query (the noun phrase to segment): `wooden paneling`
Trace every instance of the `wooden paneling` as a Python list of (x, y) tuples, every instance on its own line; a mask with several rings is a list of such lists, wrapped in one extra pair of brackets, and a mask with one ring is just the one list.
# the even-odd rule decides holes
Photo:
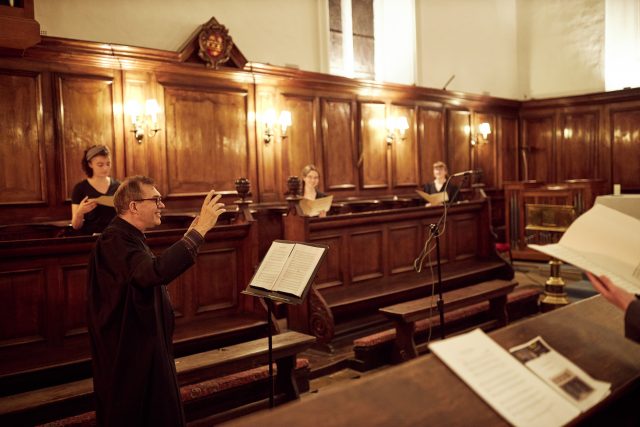
[(437, 161), (445, 161), (445, 146), (444, 131), (445, 129), (442, 111), (420, 108), (418, 114), (418, 120), (420, 156), (420, 170), (421, 176), (420, 183), (425, 183), (433, 180), (433, 164)]
[(0, 346), (7, 346), (40, 341), (46, 337), (45, 326), (45, 311), (46, 277), (44, 268), (30, 268), (32, 269), (6, 270), (0, 273)]
[(38, 73), (25, 73), (6, 70), (0, 70), (0, 116), (2, 120), (0, 127), (0, 200), (0, 205), (9, 204), (44, 202), (46, 198), (44, 179), (46, 175), (44, 153), (44, 140), (42, 118), (41, 77)]
[(354, 136), (354, 119), (353, 102), (349, 100), (326, 99), (321, 102), (322, 125), (322, 141), (324, 160), (323, 164), (324, 172), (320, 179), (324, 184), (324, 190), (328, 192), (343, 190), (353, 190), (358, 187), (357, 160), (357, 148)]
[(63, 318), (63, 325), (64, 329), (63, 333), (65, 336), (78, 334), (87, 332), (86, 321), (87, 293), (86, 295), (87, 267), (86, 263), (78, 265), (66, 265), (62, 266), (62, 283), (64, 294), (64, 302), (60, 311)]
[(522, 134), (521, 145), (526, 160), (523, 164), (523, 173), (520, 177), (525, 180), (537, 180), (543, 182), (554, 182), (556, 173), (553, 160), (553, 149), (555, 128), (553, 116), (549, 115), (543, 116), (522, 117)]
[(379, 277), (384, 276), (383, 255), (383, 232), (378, 228), (377, 230), (364, 230), (351, 233), (350, 238), (350, 254), (358, 254), (351, 258), (350, 268), (353, 284), (360, 282)]
[(635, 105), (634, 108), (624, 109), (615, 109), (610, 112), (610, 137), (612, 142), (611, 177), (611, 183), (621, 184), (623, 192), (632, 190), (637, 192), (640, 191), (640, 174), (638, 171), (640, 167), (640, 106)]
[(173, 196), (205, 193), (212, 188), (221, 191), (234, 191), (234, 180), (241, 176), (248, 176), (250, 158), (247, 131), (247, 92), (235, 91), (194, 89), (186, 87), (168, 86), (164, 90), (167, 133), (167, 165), (169, 185), (169, 194)]
[[(60, 363), (73, 363), (91, 357), (86, 325), (86, 260), (97, 238), (88, 237), (55, 238), (6, 242), (0, 245), (0, 361), (0, 375)], [(256, 223), (216, 226), (208, 235), (200, 249), (196, 264), (185, 273), (169, 285), (171, 301), (177, 314), (175, 336), (176, 341), (203, 340), (216, 340), (215, 335), (222, 335), (226, 339), (248, 333), (244, 328), (253, 328), (265, 313), (252, 298), (247, 298), (240, 294), (257, 264), (257, 242)], [(147, 243), (155, 253), (161, 253), (171, 244), (178, 240), (186, 230), (155, 230), (147, 232)]]
[(405, 106), (391, 105), (391, 117), (406, 117), (409, 127), (406, 131), (403, 139), (397, 134), (392, 146), (392, 163), (393, 185), (393, 189), (401, 189), (404, 187), (414, 188), (420, 184), (418, 148), (415, 131), (415, 112), (413, 108)]
[(289, 136), (282, 140), (282, 149), (283, 173), (285, 177), (292, 176), (297, 176), (301, 177), (301, 172), (305, 165), (310, 164), (314, 164), (321, 168), (322, 164), (320, 156), (320, 151), (316, 149), (315, 102), (313, 97), (284, 94), (282, 97), (282, 108), (291, 112), (293, 125), (289, 128), (287, 132)]
[(319, 289), (335, 286), (339, 286), (343, 284), (342, 273), (346, 267), (350, 263), (349, 252), (345, 250), (344, 239), (343, 235), (331, 233), (332, 234), (322, 234), (310, 239), (310, 242), (317, 244), (323, 244), (328, 246), (329, 250), (324, 260), (321, 264), (316, 277), (315, 286)]
[[(488, 188), (496, 188), (498, 180), (497, 171), (497, 152), (498, 152), (496, 132), (496, 116), (492, 114), (478, 113), (474, 115), (474, 129), (478, 143), (472, 147), (472, 159), (473, 163), (471, 169), (478, 169), (482, 170), (482, 180)], [(478, 134), (478, 128), (481, 123), (489, 123), (492, 133), (488, 135), (486, 141)]]
[(453, 217), (449, 226), (451, 231), (451, 236), (455, 244), (455, 248), (453, 251), (453, 259), (457, 261), (475, 257), (477, 255), (479, 242), (478, 241), (478, 229), (479, 227), (477, 219), (471, 215)]
[(419, 253), (422, 242), (420, 242), (421, 236), (419, 224), (414, 223), (409, 224), (392, 226), (389, 227), (389, 236), (388, 240), (389, 244), (388, 250), (389, 258), (389, 269), (391, 274), (395, 274), (410, 271), (414, 268), (412, 264)]
[(557, 168), (556, 181), (563, 181), (569, 179), (584, 179), (592, 177), (598, 177), (597, 143), (599, 130), (599, 117), (598, 112), (575, 112), (560, 115), (560, 134), (557, 152)]
[(499, 187), (502, 188), (502, 183), (506, 181), (513, 181), (518, 179), (521, 157), (518, 147), (518, 136), (517, 119), (512, 117), (500, 117), (498, 123), (499, 123), (498, 134), (496, 140), (498, 144), (498, 148), (500, 155), (498, 162), (498, 167), (501, 167), (502, 175), (498, 182)]
[(385, 124), (385, 105), (381, 103), (363, 102), (359, 104), (360, 110), (360, 133), (361, 179), (362, 189), (389, 188), (388, 153), (388, 147), (385, 140), (386, 135)]
[[(56, 79), (57, 105), (57, 116), (60, 147), (62, 151), (63, 173), (62, 179), (63, 199), (70, 199), (74, 185), (86, 177), (81, 168), (81, 160), (85, 149), (93, 145), (99, 144), (107, 146), (112, 152), (116, 152), (115, 125), (115, 118), (113, 108), (116, 97), (113, 78), (108, 76), (76, 75), (58, 75)], [(112, 169), (117, 170), (117, 157), (112, 156)]]
[(460, 171), (469, 170), (471, 167), (471, 152), (470, 137), (468, 131), (471, 125), (470, 118), (470, 113), (466, 111), (449, 110), (447, 127), (448, 133), (447, 144), (448, 156), (446, 161), (448, 168), (450, 174)]
[[(257, 151), (259, 156), (260, 196), (260, 201), (270, 202), (275, 201), (282, 197), (282, 188), (287, 177), (282, 174), (281, 157), (281, 144), (276, 141), (268, 142), (264, 142), (264, 133), (265, 125), (262, 115), (256, 115), (255, 121), (256, 131), (256, 143), (259, 147)], [(265, 111), (275, 104), (275, 96), (274, 89), (270, 87), (260, 87), (256, 92), (256, 111)]]

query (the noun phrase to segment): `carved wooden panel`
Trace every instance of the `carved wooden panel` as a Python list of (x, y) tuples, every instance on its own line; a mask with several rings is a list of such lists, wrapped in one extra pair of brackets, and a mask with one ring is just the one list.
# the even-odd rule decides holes
[(342, 272), (349, 263), (349, 253), (345, 252), (344, 237), (342, 234), (325, 234), (312, 237), (309, 242), (330, 246), (324, 260), (321, 264), (316, 277), (315, 284), (316, 288), (319, 289), (335, 286), (339, 286), (343, 284)]
[(413, 223), (404, 225), (390, 226), (388, 231), (389, 235), (388, 242), (390, 246), (388, 249), (389, 259), (389, 271), (393, 274), (414, 270), (413, 263), (420, 251), (421, 242), (419, 240), (421, 236), (419, 224)]
[(301, 177), (301, 172), (305, 165), (312, 164), (321, 167), (320, 151), (316, 152), (315, 111), (314, 97), (308, 97), (285, 94), (282, 98), (283, 109), (290, 111), (292, 116), (292, 125), (287, 132), (289, 136), (282, 140), (283, 173), (285, 178), (289, 176), (297, 176)]
[(450, 110), (448, 113), (448, 121), (447, 128), (448, 132), (447, 145), (448, 157), (446, 161), (448, 166), (449, 174), (457, 172), (471, 169), (471, 159), (470, 161), (471, 149), (469, 131), (471, 125), (470, 118), (470, 113), (466, 111)]
[(420, 152), (420, 170), (421, 176), (420, 183), (424, 184), (433, 180), (433, 164), (437, 161), (446, 161), (445, 156), (444, 126), (443, 119), (443, 115), (441, 110), (432, 110), (420, 108), (418, 115), (419, 142)]
[(449, 231), (453, 241), (454, 260), (462, 260), (475, 257), (478, 251), (478, 220), (471, 215), (452, 218)]
[(389, 179), (387, 145), (385, 139), (386, 135), (385, 122), (385, 105), (381, 103), (368, 103), (364, 102), (360, 104), (360, 127), (361, 141), (360, 154), (361, 166), (360, 170), (361, 176), (361, 184), (363, 189), (378, 188), (389, 188)]
[(44, 269), (38, 268), (25, 270), (7, 271), (0, 273), (0, 345), (18, 344), (41, 341), (45, 338), (45, 313), (46, 281)]
[[(63, 199), (70, 199), (72, 190), (76, 183), (87, 178), (81, 168), (81, 160), (85, 149), (93, 145), (100, 144), (109, 147), (112, 153), (116, 153), (115, 146), (114, 114), (113, 107), (115, 100), (114, 80), (110, 77), (96, 76), (58, 75), (56, 83), (57, 95), (57, 113), (60, 147), (62, 151), (63, 171)], [(116, 168), (117, 158), (112, 155), (112, 168)]]
[(410, 107), (395, 105), (391, 107), (391, 117), (406, 117), (409, 127), (406, 131), (403, 139), (397, 134), (392, 146), (392, 159), (393, 187), (398, 188), (409, 187), (414, 188), (420, 183), (417, 140), (414, 133), (415, 125), (415, 118), (414, 109)]
[(558, 158), (556, 180), (560, 182), (568, 179), (580, 179), (598, 177), (598, 171), (597, 147), (599, 128), (599, 113), (595, 112), (571, 112), (560, 116), (561, 129), (557, 153)]
[(324, 184), (324, 189), (328, 192), (344, 189), (354, 189), (358, 187), (357, 165), (357, 149), (353, 131), (354, 114), (351, 100), (323, 100), (321, 105), (322, 121), (322, 141), (324, 160), (323, 166), (324, 172), (320, 179)]
[(165, 102), (167, 137), (167, 163), (169, 195), (204, 194), (212, 188), (221, 191), (234, 191), (234, 180), (241, 176), (248, 176), (250, 155), (247, 132), (247, 93), (242, 91), (229, 91), (209, 89), (194, 89), (186, 87), (168, 86), (165, 90)]
[(194, 302), (197, 314), (236, 306), (238, 289), (239, 284), (237, 275), (238, 271), (238, 251), (234, 248), (223, 248), (221, 249), (201, 250), (198, 255), (198, 261), (193, 268), (197, 269), (194, 273), (201, 282), (196, 288), (197, 292), (194, 296)]
[(492, 114), (476, 113), (474, 119), (474, 131), (478, 132), (478, 126), (482, 123), (489, 123), (492, 133), (487, 135), (487, 140), (480, 138), (480, 134), (476, 133), (478, 143), (472, 147), (473, 162), (472, 169), (478, 169), (482, 170), (482, 182), (489, 188), (493, 188), (497, 186), (497, 153), (496, 120), (496, 116)]
[(523, 155), (526, 159), (523, 163), (523, 173), (520, 177), (524, 180), (537, 180), (543, 182), (554, 182), (555, 178), (555, 173), (553, 165), (553, 157), (554, 123), (553, 116), (535, 116), (522, 118), (522, 141)]
[(62, 309), (60, 311), (63, 317), (63, 334), (66, 336), (87, 332), (86, 318), (87, 296), (86, 292), (87, 282), (87, 264), (80, 265), (64, 265), (61, 267), (63, 292), (64, 292)]
[(521, 155), (518, 149), (517, 120), (518, 119), (504, 116), (499, 118), (499, 125), (497, 137), (498, 145), (500, 152), (497, 165), (502, 168), (502, 178), (498, 183), (500, 188), (503, 181), (515, 181), (519, 179), (518, 174)]
[(640, 163), (640, 106), (633, 109), (617, 110), (610, 112), (610, 126), (611, 140), (613, 146), (611, 164), (612, 162), (612, 184), (621, 184), (623, 192), (631, 190), (635, 191), (640, 190), (640, 175), (638, 171)]
[[(131, 117), (124, 116), (124, 126), (126, 162), (126, 169), (129, 175), (141, 174), (153, 177), (157, 187), (161, 193), (167, 193), (166, 176), (163, 157), (164, 151), (164, 137), (166, 128), (164, 118), (166, 114), (163, 107), (157, 116), (159, 131), (155, 134), (151, 131), (148, 122), (145, 128), (145, 135), (142, 141), (138, 142), (135, 138)], [(164, 104), (161, 90), (156, 93), (155, 75), (149, 72), (137, 71), (125, 71), (124, 76), (124, 105), (131, 101), (135, 101), (144, 108), (147, 99), (156, 99), (160, 106)]]
[(39, 74), (33, 73), (20, 73), (0, 70), (0, 116), (2, 120), (0, 127), (0, 193), (0, 205), (22, 203), (44, 202), (46, 198), (44, 179), (46, 175), (45, 169), (44, 144), (42, 117), (41, 79)]
[[(281, 145), (278, 141), (264, 142), (264, 136), (265, 124), (262, 116), (255, 115), (257, 133), (256, 144), (258, 145), (260, 186), (260, 200), (267, 202), (279, 200), (282, 196), (282, 186), (287, 177), (283, 177), (281, 163)], [(256, 111), (265, 111), (275, 104), (275, 98), (274, 89), (269, 87), (261, 87), (256, 89)], [(255, 193), (258, 187), (256, 186), (251, 190)], [(253, 201), (258, 201), (255, 195)]]
[(350, 261), (352, 282), (355, 283), (384, 276), (383, 255), (383, 233), (381, 229), (375, 230), (368, 230), (353, 232), (350, 237), (350, 253), (354, 255)]

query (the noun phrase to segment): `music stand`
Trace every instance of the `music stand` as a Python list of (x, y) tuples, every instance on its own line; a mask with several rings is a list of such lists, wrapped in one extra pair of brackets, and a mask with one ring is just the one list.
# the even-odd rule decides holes
[[(329, 247), (325, 245), (281, 240), (275, 240), (274, 242), (312, 246), (324, 249), (318, 261), (312, 267), (313, 269), (307, 282), (300, 296), (276, 291), (253, 287), (252, 283), (254, 279), (260, 272), (260, 268), (256, 269), (256, 273), (249, 283), (246, 289), (240, 293), (257, 297), (263, 299), (267, 307), (268, 345), (269, 387), (269, 407), (274, 408), (274, 398), (275, 392), (273, 372), (273, 345), (272, 341), (273, 337), (272, 308), (273, 301), (284, 302), (282, 303), (298, 305), (302, 303), (310, 289), (319, 268), (327, 252)], [(265, 258), (269, 255), (268, 251)]]

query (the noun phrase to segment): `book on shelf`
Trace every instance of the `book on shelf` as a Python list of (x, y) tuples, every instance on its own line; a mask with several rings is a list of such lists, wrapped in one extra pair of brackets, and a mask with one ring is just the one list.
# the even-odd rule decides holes
[(333, 199), (333, 195), (328, 196), (313, 200), (308, 199), (304, 199), (300, 200), (300, 206), (306, 216), (318, 216), (322, 212), (329, 212), (332, 204)]
[(245, 291), (247, 293), (256, 296), (266, 297), (285, 302), (296, 304), (302, 301), (315, 277), (320, 264), (328, 250), (328, 246), (308, 243), (276, 240), (273, 242)]
[(640, 220), (619, 211), (601, 204), (597, 204), (589, 210), (573, 221), (557, 243), (545, 245), (529, 244), (529, 247), (599, 276), (604, 275), (608, 276), (614, 283), (632, 293), (640, 293), (640, 225)]
[(432, 194), (429, 194), (425, 192), (420, 190), (415, 191), (426, 201), (432, 206), (442, 205), (443, 203), (449, 201), (448, 195), (445, 191)]
[(490, 406), (513, 426), (562, 426), (600, 401), (610, 393), (611, 384), (594, 379), (576, 365), (549, 346), (541, 337), (537, 337), (526, 343), (512, 348), (508, 351), (500, 346), (479, 328), (471, 332), (430, 344), (429, 348), (455, 373)]

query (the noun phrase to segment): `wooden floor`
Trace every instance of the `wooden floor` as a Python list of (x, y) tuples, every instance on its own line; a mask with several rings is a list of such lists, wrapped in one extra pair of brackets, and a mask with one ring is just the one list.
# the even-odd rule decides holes
[[(362, 377), (379, 371), (389, 366), (384, 366), (380, 368), (364, 372), (360, 372), (349, 368), (349, 359), (353, 358), (352, 341), (340, 343), (330, 352), (313, 349), (308, 350), (300, 356), (309, 359), (311, 371), (310, 391), (300, 397), (304, 399), (305, 395), (319, 393), (322, 389), (355, 381)], [(516, 272), (515, 278), (521, 286), (537, 285), (542, 289), (548, 277), (548, 265), (544, 262), (526, 262), (514, 261), (514, 268)], [(595, 292), (588, 282), (583, 278), (580, 271), (570, 266), (563, 266), (561, 274), (566, 284), (566, 289), (569, 296), (569, 300), (573, 302), (595, 294)]]

